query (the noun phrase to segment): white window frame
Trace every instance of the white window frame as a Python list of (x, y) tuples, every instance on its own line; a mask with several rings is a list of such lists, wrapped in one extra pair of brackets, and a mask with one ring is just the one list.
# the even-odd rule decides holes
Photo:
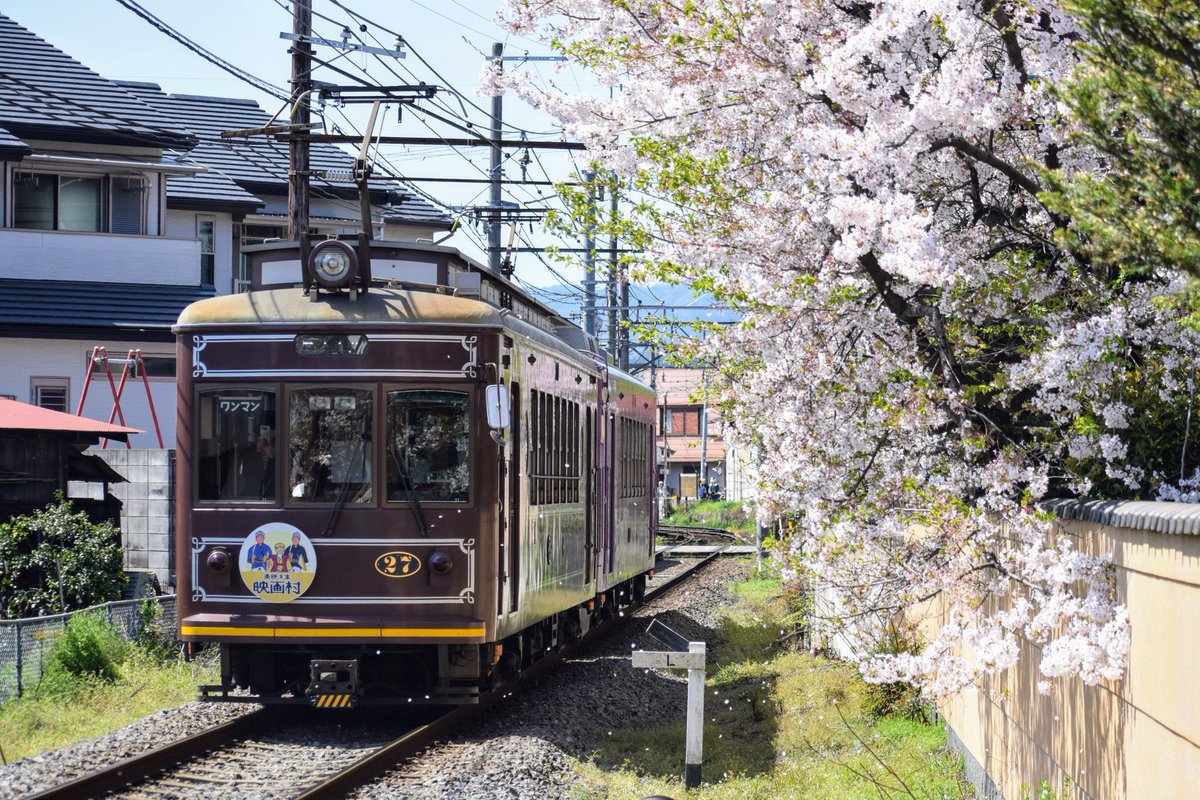
[[(201, 254), (199, 281), (201, 286), (215, 286), (216, 272), (217, 226), (216, 217), (211, 215), (196, 215), (196, 237), (200, 244)], [(211, 235), (208, 239), (212, 250), (205, 252), (204, 247), (204, 238), (201, 234), (202, 225), (211, 225)], [(205, 282), (205, 266), (204, 262), (205, 256), (209, 256), (211, 260), (211, 273), (209, 282)]]
[(41, 393), (43, 389), (62, 390), (64, 398), (63, 413), (72, 413), (70, 406), (71, 400), (70, 379), (66, 377), (40, 376), (32, 376), (30, 380), (30, 404), (43, 408), (49, 408), (41, 403)]

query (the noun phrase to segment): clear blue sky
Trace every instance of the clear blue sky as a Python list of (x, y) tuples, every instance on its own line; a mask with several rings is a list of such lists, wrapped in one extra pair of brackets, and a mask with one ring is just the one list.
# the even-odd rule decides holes
[[(340, 0), (341, 4), (371, 21), (364, 24), (328, 0), (314, 0), (315, 35), (337, 40), (343, 24), (348, 24), (365, 42), (391, 47), (394, 37), (384, 29), (401, 33), (411, 46), (406, 60), (389, 62), (397, 76), (372, 56), (342, 55), (318, 47), (318, 56), (380, 83), (423, 81), (461, 91), (461, 102), (448, 94), (439, 95), (447, 105), (486, 127), (488, 118), (470, 104), (490, 109), (490, 99), (474, 96), (481, 66), (495, 41), (506, 43), (506, 55), (547, 55), (538, 42), (510, 37), (492, 22), (500, 3), (496, 0)], [(3, 13), (107, 78), (154, 82), (170, 93), (251, 98), (272, 114), (282, 103), (219, 69), (156, 29), (115, 0), (4, 0)], [(290, 67), (286, 41), (278, 35), (291, 29), (291, 9), (286, 0), (137, 0), (146, 10), (212, 53), (286, 91)], [(486, 148), (405, 148), (385, 145), (386, 168), (411, 176), (485, 177), (489, 156)], [(389, 135), (466, 135), (443, 126), (428, 128), (419, 115), (407, 110), (399, 122), (394, 108), (388, 113), (382, 132)], [(421, 188), (452, 206), (486, 203), (487, 186), (420, 183)], [(554, 131), (555, 123), (508, 96), (505, 105), (505, 121), (534, 132)], [(529, 179), (570, 179), (574, 166), (568, 157), (544, 150), (529, 171)], [(595, 90), (589, 76), (568, 70), (556, 75), (553, 64), (531, 63), (524, 66), (571, 90)], [(563, 287), (531, 254), (517, 258), (518, 276), (535, 285)], [(463, 232), (449, 242), (478, 259), (481, 236)], [(530, 188), (508, 198), (537, 205), (539, 188)], [(317, 79), (345, 83), (350, 80), (331, 72), (316, 71)], [(345, 110), (360, 130), (366, 120), (358, 107)], [(521, 233), (542, 245), (549, 241), (523, 224)], [(347, 128), (341, 112), (330, 109), (326, 119)], [(505, 171), (508, 179), (521, 177), (515, 160)], [(578, 273), (556, 267), (571, 284), (578, 280)], [(443, 78), (436, 76), (416, 56), (418, 52)]]

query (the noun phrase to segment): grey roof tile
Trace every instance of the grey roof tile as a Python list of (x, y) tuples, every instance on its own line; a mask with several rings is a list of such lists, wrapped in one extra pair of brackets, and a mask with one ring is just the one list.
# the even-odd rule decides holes
[[(189, 155), (192, 160), (209, 168), (209, 181), (216, 176), (227, 179), (249, 192), (287, 194), (288, 146), (286, 142), (262, 136), (237, 139), (221, 139), (223, 131), (261, 128), (272, 120), (254, 101), (242, 99), (166, 94), (154, 83), (120, 82), (120, 86), (184, 125), (199, 137), (199, 142)], [(419, 198), (406, 195), (389, 210), (389, 217), (398, 216), (407, 221), (449, 228), (450, 220), (442, 212)], [(311, 170), (346, 172), (353, 169), (353, 157), (335, 146), (324, 144), (313, 144), (310, 149)], [(313, 197), (357, 198), (357, 188), (350, 183), (336, 183), (313, 179)], [(168, 181), (168, 197), (198, 195), (200, 177), (172, 177)], [(371, 192), (377, 205), (386, 202), (389, 193), (383, 189)]]
[(1045, 503), (1044, 507), (1062, 519), (1086, 521), (1117, 527), (1137, 528), (1167, 534), (1200, 535), (1200, 508), (1196, 504), (1186, 503), (1146, 501), (1107, 501), (1057, 500)]
[(160, 333), (168, 336), (182, 309), (194, 301), (214, 296), (214, 291), (196, 286), (161, 285), (141, 283), (110, 283), (69, 281), (0, 279), (0, 331), (20, 331), (25, 335), (41, 327), (56, 334), (106, 331), (114, 334), (145, 333)]
[(105, 79), (4, 15), (0, 14), (0, 125), (16, 137), (35, 137), (69, 141), (91, 141), (138, 145), (167, 146), (187, 150), (195, 140), (179, 125), (113, 82)]
[(32, 148), (5, 129), (0, 126), (0, 161), (18, 161), (27, 155), (32, 154)]

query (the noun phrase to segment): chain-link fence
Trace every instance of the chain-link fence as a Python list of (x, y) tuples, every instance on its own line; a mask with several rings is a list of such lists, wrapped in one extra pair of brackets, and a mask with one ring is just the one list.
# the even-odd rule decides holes
[[(109, 602), (85, 610), (49, 616), (11, 620), (0, 620), (0, 702), (4, 702), (36, 687), (54, 643), (74, 614), (99, 611), (124, 638), (133, 640), (142, 630), (141, 605), (143, 601), (139, 599)], [(161, 623), (164, 627), (173, 628), (176, 620), (176, 599), (173, 594), (157, 597)]]

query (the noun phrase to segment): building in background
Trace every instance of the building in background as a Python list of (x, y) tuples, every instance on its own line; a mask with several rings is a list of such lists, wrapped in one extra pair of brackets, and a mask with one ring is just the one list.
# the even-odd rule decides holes
[[(163, 583), (168, 582), (176, 389), (173, 325), (182, 309), (195, 300), (249, 289), (242, 247), (286, 236), (288, 144), (271, 138), (222, 140), (222, 130), (261, 128), (271, 117), (250, 100), (166, 95), (155, 84), (110, 82), (0, 13), (0, 397), (104, 421), (117, 414), (109, 374), (116, 380), (130, 367), (117, 421), (142, 432), (100, 454), (129, 481), (110, 487), (123, 503), (122, 528), (128, 567), (154, 569)], [(310, 231), (322, 236), (356, 232), (362, 227), (356, 186), (338, 179), (352, 173), (353, 158), (335, 147), (314, 144)], [(371, 226), (375, 235), (430, 242), (452, 228), (448, 217), (394, 183), (372, 183)]]
[[(132, 385), (121, 402), (125, 423), (144, 432), (132, 438), (134, 448), (158, 448), (157, 427), (167, 448), (174, 446), (174, 341), (170, 329), (182, 308), (197, 299), (249, 289), (241, 247), (286, 236), (288, 147), (274, 138), (221, 139), (223, 130), (262, 128), (271, 118), (251, 100), (166, 95), (154, 84), (109, 81), (6, 17), (0, 15), (0, 365), (0, 395), (47, 408), (108, 420), (114, 404), (104, 364), (91, 373), (100, 386), (83, 387), (95, 346), (104, 348), (118, 377), (130, 351), (140, 351), (143, 359), (130, 377), (140, 382), (143, 369), (151, 391)], [(338, 178), (352, 173), (353, 157), (330, 145), (313, 145), (312, 231), (320, 236), (355, 232), (361, 228), (356, 186)], [(373, 233), (429, 241), (451, 229), (451, 221), (426, 202), (404, 192), (399, 184), (381, 183), (371, 191)]]
[(705, 482), (709, 490), (715, 489), (723, 496), (725, 488), (725, 446), (721, 434), (721, 423), (716, 409), (705, 405), (701, 398), (707, 385), (708, 372), (700, 369), (665, 368), (656, 371), (655, 382), (658, 401), (657, 432), (660, 478), (668, 496), (681, 499), (695, 499), (701, 497)]

